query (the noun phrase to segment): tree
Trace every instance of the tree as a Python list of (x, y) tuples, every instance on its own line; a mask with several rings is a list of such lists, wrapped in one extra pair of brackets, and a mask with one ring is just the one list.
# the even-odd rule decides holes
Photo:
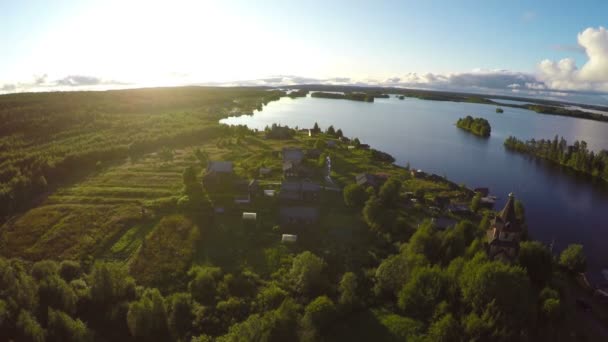
[(118, 302), (125, 300), (133, 299), (135, 295), (135, 283), (133, 279), (129, 274), (127, 269), (121, 264), (109, 262), (100, 262), (95, 264), (90, 275), (91, 292), (91, 298), (93, 302), (97, 304), (102, 308), (107, 308)]
[(338, 129), (336, 132), (336, 136), (339, 138), (342, 138), (343, 137), (343, 133), (341, 129)]
[(353, 140), (353, 144), (355, 147), (359, 147), (361, 144), (360, 140), (358, 139), (360, 138), (354, 138)]
[(305, 313), (303, 318), (304, 324), (314, 328), (317, 332), (321, 332), (325, 328), (327, 327), (335, 320), (337, 311), (335, 306), (332, 300), (326, 296), (320, 296), (308, 304), (305, 309)]
[(184, 340), (192, 330), (192, 322), (194, 318), (192, 311), (193, 304), (191, 295), (187, 293), (174, 293), (169, 299), (168, 328), (175, 340)]
[(471, 202), (471, 209), (473, 212), (477, 212), (479, 210), (481, 202), (481, 193), (477, 192), (474, 196)]
[(354, 307), (358, 304), (359, 300), (357, 292), (358, 285), (357, 278), (355, 274), (351, 272), (346, 272), (342, 277), (339, 284), (339, 291), (340, 295), (339, 300), (339, 304), (348, 309), (352, 309)]
[(441, 318), (431, 324), (427, 333), (426, 340), (430, 342), (444, 342), (457, 341), (461, 340), (460, 335), (461, 335), (460, 328), (458, 321), (450, 314), (446, 314)]
[(48, 337), (47, 341), (66, 342), (80, 342), (93, 341), (93, 335), (84, 323), (79, 319), (74, 319), (62, 311), (56, 311), (49, 308), (48, 317)]
[(460, 279), (460, 285), (464, 302), (471, 306), (474, 312), (482, 315), (492, 303), (492, 315), (501, 317), (505, 329), (512, 333), (518, 333), (529, 321), (534, 306), (532, 300), (530, 282), (525, 271), (520, 267), (510, 266), (498, 261), (486, 262), (476, 257), (466, 264)]
[(327, 128), (326, 133), (326, 134), (331, 136), (335, 136), (336, 132), (333, 126), (334, 125), (331, 125)]
[(320, 133), (321, 131), (321, 130), (317, 122), (315, 122), (312, 130), (313, 133)]
[(425, 322), (429, 322), (433, 315), (436, 305), (448, 298), (448, 279), (439, 267), (424, 267), (416, 270), (399, 293), (398, 300), (398, 306), (407, 316)]
[(350, 184), (344, 188), (343, 193), (344, 201), (347, 206), (352, 207), (359, 208), (363, 206), (368, 199), (368, 195), (365, 188), (363, 186), (356, 184)]
[(134, 302), (129, 305), (129, 309), (127, 315), (127, 322), (131, 336), (140, 341), (167, 341), (169, 338), (169, 333), (167, 325), (167, 315), (163, 297), (157, 289), (146, 289), (142, 296), (139, 300)]
[(199, 148), (197, 148), (194, 153), (200, 164), (203, 168), (207, 167), (209, 161), (209, 157), (208, 153), (204, 150), (202, 150)]
[(323, 273), (326, 265), (323, 259), (308, 251), (306, 251), (294, 257), (289, 274), (297, 292), (306, 295), (314, 294), (320, 292), (326, 283)]
[(166, 162), (172, 161), (173, 159), (174, 151), (168, 148), (169, 147), (164, 147), (159, 151), (158, 155), (161, 161)]
[(214, 267), (202, 267), (196, 266), (190, 270), (189, 274), (193, 279), (188, 283), (189, 290), (193, 298), (198, 302), (205, 305), (210, 305), (214, 303), (217, 292), (217, 281), (221, 274), (221, 269)]
[(21, 341), (30, 342), (45, 342), (45, 331), (36, 320), (34, 316), (26, 310), (21, 310), (18, 317), (16, 325), (19, 338), (17, 340)]
[(383, 207), (387, 208), (391, 208), (396, 207), (399, 197), (400, 190), (402, 185), (400, 180), (394, 177), (392, 177), (384, 183), (380, 189), (378, 196), (380, 200)]
[(67, 283), (79, 277), (82, 273), (81, 267), (79, 262), (69, 260), (65, 260), (60, 263), (59, 270), (59, 274)]
[(533, 282), (541, 286), (548, 282), (551, 278), (552, 274), (553, 259), (551, 253), (548, 248), (538, 241), (525, 241), (520, 244), (520, 249), (518, 255), (519, 264), (526, 269), (528, 275)]
[(586, 269), (586, 259), (583, 250), (583, 246), (579, 244), (570, 244), (565, 250), (561, 252), (559, 260), (560, 265), (565, 267), (572, 272), (583, 273)]
[(276, 284), (273, 283), (266, 287), (265, 287), (259, 291), (256, 297), (256, 301), (261, 311), (270, 311), (280, 306), (288, 295), (288, 293)]
[(191, 194), (195, 192), (200, 191), (201, 184), (197, 181), (197, 177), (195, 168), (193, 166), (189, 166), (184, 169), (182, 175), (184, 188), (184, 192), (187, 194)]

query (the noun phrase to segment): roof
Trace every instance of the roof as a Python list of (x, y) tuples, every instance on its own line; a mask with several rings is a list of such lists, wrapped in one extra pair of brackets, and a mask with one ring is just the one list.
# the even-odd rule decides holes
[(356, 175), (356, 183), (359, 185), (363, 185), (367, 184), (375, 186), (377, 185), (377, 179), (375, 175), (365, 173), (361, 173), (361, 174)]
[(282, 238), (281, 241), (284, 242), (296, 242), (297, 240), (297, 235), (289, 234), (282, 234)]
[(224, 173), (232, 173), (233, 171), (233, 163), (230, 161), (211, 161), (208, 166), (207, 170), (211, 172)]
[(503, 222), (503, 231), (519, 232), (521, 231), (521, 227), (515, 213), (515, 197), (513, 193), (509, 193), (509, 198), (505, 206), (501, 212), (497, 215), (496, 220), (499, 220)]
[(309, 182), (301, 182), (301, 190), (307, 192), (314, 192), (319, 191), (321, 190), (321, 186), (315, 183)]
[(242, 216), (243, 220), (256, 220), (257, 217), (257, 213), (247, 212), (243, 212)]
[(304, 153), (301, 149), (297, 148), (284, 148), (282, 152), (283, 160), (285, 162), (289, 161), (296, 162), (300, 162), (304, 157)]
[(319, 216), (319, 210), (314, 207), (294, 206), (296, 207), (280, 207), (279, 213), (282, 218), (292, 218), (310, 220), (316, 220)]
[(283, 171), (285, 171), (290, 170), (294, 168), (294, 166), (293, 162), (289, 161), (285, 161), (287, 162), (284, 162), (282, 167)]

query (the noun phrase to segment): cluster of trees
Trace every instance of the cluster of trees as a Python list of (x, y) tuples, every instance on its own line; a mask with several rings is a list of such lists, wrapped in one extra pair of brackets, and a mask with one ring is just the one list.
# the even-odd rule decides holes
[(346, 92), (342, 94), (341, 93), (337, 93), (323, 92), (319, 91), (311, 93), (311, 97), (323, 98), (334, 99), (344, 99), (356, 101), (369, 102), (374, 102), (375, 95), (359, 92)]
[(295, 90), (288, 93), (287, 96), (292, 98), (305, 97), (308, 95), (309, 91), (304, 89), (300, 89), (302, 90)]
[(287, 125), (283, 126), (274, 123), (269, 127), (265, 127), (265, 134), (267, 138), (272, 139), (278, 139), (280, 140), (293, 138), (297, 131), (288, 127)]
[(598, 153), (588, 150), (586, 141), (575, 141), (573, 145), (569, 145), (565, 139), (556, 135), (553, 140), (547, 139), (522, 141), (512, 136), (508, 137), (504, 142), (505, 148), (551, 161), (558, 164), (598, 178), (602, 178), (608, 182), (608, 151), (603, 150)]
[(482, 118), (474, 118), (471, 116), (466, 116), (465, 118), (461, 118), (457, 120), (456, 126), (460, 128), (468, 131), (476, 135), (484, 137), (489, 137), (491, 133), (491, 127), (489, 123), (486, 119)]
[(225, 89), (219, 88), (185, 87), (112, 91), (104, 92), (76, 92), (0, 95), (0, 195), (0, 222), (24, 207), (49, 188), (94, 171), (113, 161), (130, 157), (134, 158), (165, 146), (191, 145), (222, 134), (222, 128), (217, 124), (217, 120), (230, 114), (233, 109), (249, 112), (283, 96), (283, 92), (251, 88), (239, 88)]

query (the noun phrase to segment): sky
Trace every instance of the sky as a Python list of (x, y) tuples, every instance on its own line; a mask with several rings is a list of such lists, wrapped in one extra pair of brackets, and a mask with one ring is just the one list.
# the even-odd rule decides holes
[(200, 84), (278, 85), (308, 83), (379, 85), (563, 98), (599, 104), (608, 104), (608, 1), (517, 1), (477, 0), (373, 1), (284, 1), (90, 0), (0, 0), (0, 92), (93, 89)]

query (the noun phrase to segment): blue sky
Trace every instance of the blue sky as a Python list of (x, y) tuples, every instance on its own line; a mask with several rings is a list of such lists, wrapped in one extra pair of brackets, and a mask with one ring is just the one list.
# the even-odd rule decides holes
[[(537, 91), (561, 91), (608, 92), (608, 74), (604, 79), (602, 70), (608, 61), (608, 35), (600, 28), (608, 26), (608, 1), (377, 1), (121, 1), (113, 0), (55, 1), (0, 1), (0, 42), (5, 48), (0, 56), (0, 88), (5, 92), (32, 89), (60, 89), (78, 87), (117, 87), (125, 85), (169, 85), (216, 82), (222, 83), (283, 77), (284, 82), (306, 81), (383, 84), (426, 87), (502, 88), (506, 92)], [(585, 49), (596, 51), (592, 64), (580, 44), (582, 32)]]

